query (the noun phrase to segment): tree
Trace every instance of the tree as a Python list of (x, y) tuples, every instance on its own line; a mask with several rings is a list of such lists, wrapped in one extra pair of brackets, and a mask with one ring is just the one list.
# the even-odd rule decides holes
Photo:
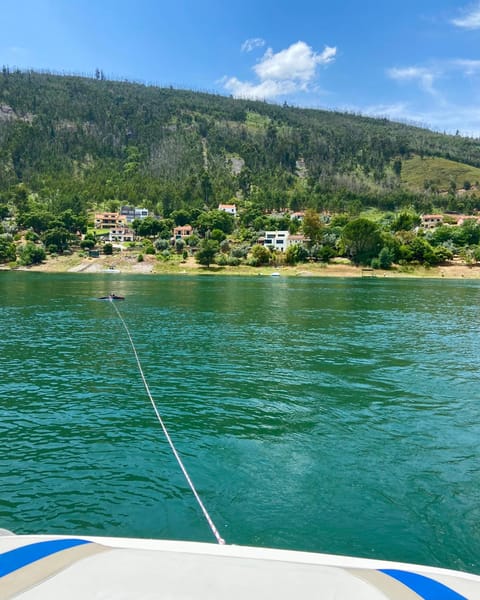
[(322, 262), (328, 263), (331, 258), (335, 257), (336, 253), (333, 247), (329, 245), (325, 245), (315, 244), (311, 249), (311, 254), (310, 252), (311, 257)]
[(306, 248), (300, 244), (292, 244), (287, 248), (286, 252), (285, 261), (287, 264), (294, 265), (299, 262), (305, 262), (308, 258), (309, 254)]
[(214, 201), (213, 192), (213, 188), (211, 180), (207, 172), (203, 172), (201, 178), (201, 186), (203, 198), (206, 206), (207, 206)]
[(56, 228), (48, 230), (43, 234), (42, 239), (45, 246), (51, 251), (62, 253), (68, 249), (70, 240), (72, 236), (66, 229), (58, 227), (60, 228)]
[[(445, 263), (447, 261), (453, 259), (453, 252), (449, 249), (443, 246), (439, 246), (434, 248), (434, 254), (437, 264)], [(475, 252), (473, 249), (472, 254), (475, 261), (478, 260), (475, 256)]]
[(460, 227), (455, 227), (453, 233), (453, 237), (454, 243), (459, 246), (472, 245), (477, 245), (480, 241), (480, 226), (475, 219), (466, 219)]
[(302, 226), (304, 234), (310, 241), (312, 245), (318, 242), (321, 236), (322, 230), (322, 224), (319, 216), (317, 212), (310, 209), (308, 209), (305, 213)]
[(391, 227), (392, 231), (408, 231), (419, 225), (421, 221), (420, 217), (415, 213), (405, 211), (398, 214), (392, 223)]
[(70, 232), (75, 234), (77, 231), (84, 234), (87, 230), (87, 219), (85, 215), (78, 215), (74, 213), (70, 208), (60, 214), (59, 220), (60, 220), (64, 228)]
[(132, 177), (138, 172), (140, 165), (141, 161), (140, 152), (138, 148), (133, 146), (127, 148), (126, 152), (127, 158), (123, 168), (124, 174), (126, 178)]
[(410, 260), (414, 262), (424, 263), (428, 265), (432, 265), (437, 264), (438, 260), (433, 247), (430, 244), (424, 237), (417, 235), (410, 244), (410, 253), (411, 251)]
[(226, 234), (232, 233), (234, 226), (234, 219), (232, 215), (220, 210), (212, 210), (207, 212), (203, 212), (197, 219), (197, 227), (200, 233), (203, 235), (209, 230), (219, 229)]
[(394, 259), (394, 253), (392, 249), (387, 247), (383, 247), (379, 254), (378, 259), (379, 267), (382, 269), (390, 269)]
[(196, 259), (199, 264), (209, 267), (214, 261), (214, 257), (219, 250), (219, 243), (214, 240), (207, 239), (202, 242), (200, 249), (197, 252), (195, 256)]
[(365, 218), (358, 218), (349, 222), (344, 228), (342, 232), (341, 239), (347, 254), (355, 264), (370, 264), (373, 257), (377, 256), (381, 246), (381, 237), (377, 224)]
[(191, 220), (191, 215), (190, 211), (183, 209), (178, 210), (174, 211), (170, 214), (170, 218), (173, 219), (176, 226), (183, 226), (189, 224)]
[(80, 242), (80, 247), (83, 249), (90, 249), (94, 248), (95, 245), (95, 241), (89, 238), (88, 239), (86, 238)]
[(32, 230), (39, 234), (42, 233), (49, 229), (55, 219), (54, 215), (44, 210), (38, 210), (33, 212), (24, 213), (20, 219), (18, 219), (20, 225), (24, 227), (34, 229)]
[(113, 253), (113, 247), (111, 243), (105, 243), (103, 249), (104, 254), (107, 255), (112, 255)]
[(209, 238), (218, 241), (219, 243), (225, 240), (226, 239), (226, 235), (225, 234), (222, 230), (218, 229), (213, 229), (210, 234)]
[(185, 239), (187, 246), (192, 247), (196, 247), (200, 243), (200, 239), (196, 234), (192, 234)]
[(394, 174), (399, 178), (400, 178), (402, 169), (402, 162), (400, 159), (396, 159), (394, 162), (392, 167), (393, 169)]
[(258, 266), (265, 265), (269, 264), (271, 257), (270, 251), (264, 246), (260, 244), (257, 244), (252, 247), (251, 252), (251, 264), (254, 266)]
[[(155, 236), (159, 234), (163, 231), (164, 227), (164, 223), (161, 221), (152, 217), (147, 217), (144, 219), (135, 219), (132, 223), (132, 228), (137, 236), (146, 237), (151, 237)], [(168, 230), (168, 236), (172, 235), (171, 234), (171, 226)]]
[(11, 240), (10, 236), (0, 236), (0, 263), (10, 262), (16, 260), (16, 247), (12, 240)]
[(28, 210), (29, 200), (29, 195), (30, 191), (25, 184), (21, 183), (15, 187), (12, 193), (12, 201), (15, 207), (20, 214)]
[(170, 242), (166, 239), (160, 238), (155, 241), (155, 246), (158, 251), (162, 251), (167, 250), (170, 246)]
[(43, 246), (37, 245), (31, 242), (28, 242), (19, 248), (18, 252), (21, 264), (26, 266), (34, 264), (40, 264), (46, 258), (46, 254)]

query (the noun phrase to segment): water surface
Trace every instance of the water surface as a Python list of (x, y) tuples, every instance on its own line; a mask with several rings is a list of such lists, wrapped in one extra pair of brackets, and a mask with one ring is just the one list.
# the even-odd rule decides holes
[(213, 541), (211, 535), (163, 437), (143, 387), (125, 331), (110, 303), (94, 299), (112, 290), (127, 297), (118, 306), (131, 331), (151, 390), (172, 436), (215, 523), (228, 542), (409, 561), (480, 572), (480, 369), (479, 312), (480, 284), (471, 281), (304, 279), (189, 276), (60, 275), (0, 272), (0, 525), (19, 533), (58, 533), (146, 537)]

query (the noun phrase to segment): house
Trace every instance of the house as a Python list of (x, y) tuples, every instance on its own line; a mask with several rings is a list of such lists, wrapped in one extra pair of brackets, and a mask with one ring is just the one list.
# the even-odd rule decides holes
[(218, 209), (219, 210), (227, 213), (232, 215), (233, 216), (237, 216), (237, 212), (236, 205), (234, 204), (219, 204)]
[(457, 225), (460, 226), (464, 224), (465, 222), (470, 221), (477, 222), (475, 223), (480, 224), (480, 217), (476, 216), (470, 216), (460, 215), (457, 220)]
[(268, 248), (278, 250), (282, 252), (285, 252), (288, 246), (289, 231), (266, 231), (263, 240), (263, 245)]
[(287, 241), (287, 248), (293, 245), (298, 244), (303, 244), (310, 241), (309, 238), (308, 238), (301, 234), (296, 234), (298, 235), (289, 235)]
[(297, 211), (299, 212), (295, 212), (291, 213), (290, 217), (293, 221), (293, 219), (297, 219), (299, 221), (303, 221), (303, 220), (305, 216), (305, 212), (303, 211)]
[(95, 214), (95, 229), (113, 229), (119, 226), (126, 225), (127, 221), (125, 216), (115, 212), (104, 212)]
[(177, 240), (186, 238), (192, 235), (193, 231), (193, 229), (191, 225), (185, 225), (183, 226), (178, 226), (173, 229), (173, 237), (175, 241)]
[(134, 242), (134, 232), (129, 228), (125, 226), (119, 226), (109, 231), (108, 240), (110, 242)]
[(122, 206), (121, 209), (120, 214), (126, 217), (127, 223), (131, 223), (136, 219), (144, 219), (148, 217), (149, 213), (148, 209), (144, 208), (126, 206)]
[(287, 231), (280, 230), (278, 231), (266, 231), (265, 236), (257, 240), (266, 247), (284, 252), (291, 246), (297, 244), (302, 244), (310, 240), (303, 235), (292, 235)]
[(431, 229), (443, 224), (443, 215), (437, 214), (426, 214), (421, 216), (421, 226), (425, 229)]

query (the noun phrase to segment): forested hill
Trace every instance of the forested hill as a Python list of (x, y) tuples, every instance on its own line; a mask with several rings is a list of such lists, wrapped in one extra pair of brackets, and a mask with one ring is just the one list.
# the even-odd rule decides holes
[[(447, 135), (390, 121), (328, 111), (295, 108), (188, 91), (146, 86), (134, 83), (105, 80), (100, 72), (92, 78), (4, 70), (0, 77), (0, 200), (8, 200), (21, 183), (53, 208), (81, 210), (94, 205), (142, 204), (164, 215), (183, 206), (215, 206), (222, 201), (250, 202), (264, 208), (307, 208), (338, 210), (357, 203), (390, 210), (412, 204), (424, 209), (434, 206), (468, 209), (478, 208), (476, 189), (480, 175), (480, 141)], [(443, 159), (441, 175), (435, 170), (436, 159)], [(459, 195), (461, 187), (470, 192)]]

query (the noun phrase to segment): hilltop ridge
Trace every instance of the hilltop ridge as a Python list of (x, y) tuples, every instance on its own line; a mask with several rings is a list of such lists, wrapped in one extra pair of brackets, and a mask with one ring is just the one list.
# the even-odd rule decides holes
[[(4, 196), (21, 183), (51, 206), (81, 210), (88, 207), (140, 203), (163, 216), (181, 207), (212, 207), (233, 198), (268, 209), (288, 207), (294, 210), (309, 207), (319, 210), (343, 210), (354, 204), (392, 210), (414, 205), (419, 211), (439, 207), (469, 212), (480, 207), (476, 189), (480, 176), (480, 145), (479, 140), (443, 134), (389, 120), (329, 111), (299, 108), (196, 92), (107, 80), (98, 74), (96, 78), (56, 75), (31, 71), (11, 71), (5, 67), (0, 75), (0, 194)], [(425, 159), (444, 159), (441, 183), (437, 182)]]

